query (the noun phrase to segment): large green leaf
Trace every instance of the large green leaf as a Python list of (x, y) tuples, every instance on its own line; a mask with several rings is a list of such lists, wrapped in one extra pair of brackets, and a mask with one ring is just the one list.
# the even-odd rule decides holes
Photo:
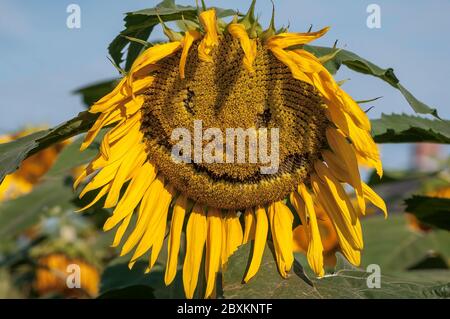
[(57, 143), (84, 132), (88, 130), (97, 117), (97, 115), (86, 112), (81, 112), (78, 116), (54, 128), (37, 132), (14, 141), (8, 143), (0, 144), (0, 184), (6, 175), (14, 172), (19, 166), (22, 161), (28, 157), (53, 144)]
[(443, 143), (450, 144), (450, 121), (446, 120), (434, 120), (403, 114), (393, 114), (389, 115), (383, 114), (380, 119), (372, 120), (372, 133), (374, 138), (377, 143), (415, 143), (420, 142)]
[(333, 56), (325, 65), (330, 72), (334, 75), (343, 64), (352, 70), (357, 72), (374, 76), (379, 78), (388, 83), (395, 88), (399, 90), (416, 113), (427, 114), (431, 114), (436, 117), (438, 117), (437, 110), (428, 106), (413, 96), (400, 82), (396, 76), (393, 69), (391, 68), (384, 69), (348, 50), (340, 50), (338, 53), (336, 48), (316, 46), (305, 46), (304, 48), (318, 57), (329, 56)]
[(382, 216), (374, 216), (363, 220), (362, 224), (365, 246), (362, 256), (362, 266), (366, 266), (370, 264), (378, 264), (384, 272), (401, 272), (413, 267), (420, 262), (430, 254), (442, 256), (448, 263), (450, 260), (450, 237), (448, 232), (443, 230), (436, 230), (425, 234), (414, 231), (407, 222), (407, 220), (403, 214), (391, 214), (386, 221)]
[(424, 196), (419, 196), (415, 195), (411, 198), (405, 200), (406, 207), (406, 211), (409, 213), (414, 214), (419, 221), (430, 226), (450, 231), (450, 199), (446, 198), (440, 198)]
[(101, 98), (112, 91), (117, 83), (117, 79), (108, 80), (88, 85), (78, 89), (72, 93), (76, 94), (80, 94), (84, 103), (86, 107), (89, 107), (99, 100)]
[(4, 202), (0, 204), (0, 238), (4, 239), (9, 239), (35, 224), (44, 216), (69, 210), (74, 210), (78, 208), (74, 200), (75, 196), (72, 186), (73, 181), (70, 175), (72, 169), (86, 163), (96, 155), (99, 145), (98, 141), (94, 142), (88, 149), (83, 152), (79, 152), (79, 148), (81, 143), (81, 138), (68, 146), (62, 151), (54, 165), (43, 177), (41, 183), (35, 186), (30, 193), (16, 199)]
[(342, 255), (338, 254), (338, 265), (334, 274), (328, 275), (321, 279), (311, 278), (306, 278), (299, 265), (295, 265), (295, 272), (291, 272), (287, 279), (282, 279), (277, 271), (275, 260), (268, 246), (266, 246), (260, 270), (249, 283), (243, 285), (242, 280), (247, 266), (247, 262), (251, 255), (251, 244), (241, 246), (231, 257), (226, 270), (223, 275), (223, 289), (225, 298), (297, 298), (301, 299), (310, 298), (406, 298), (431, 298), (450, 297), (450, 286), (448, 282), (449, 271), (441, 272), (436, 271), (430, 272), (421, 271), (419, 275), (413, 276), (413, 273), (400, 273), (393, 275), (385, 275), (382, 267), (381, 288), (368, 288), (367, 282), (371, 273), (349, 266), (343, 259)]
[[(119, 65), (123, 62), (123, 52), (126, 46), (129, 44), (128, 52), (126, 57), (125, 70), (129, 70), (132, 64), (143, 48), (142, 44), (130, 40), (129, 37), (141, 40), (147, 40), (154, 28), (159, 23), (158, 14), (164, 22), (185, 20), (190, 21), (197, 21), (197, 7), (176, 5), (174, 0), (165, 0), (158, 4), (155, 8), (151, 8), (127, 13), (124, 19), (125, 23), (125, 28), (111, 43), (108, 48), (109, 53), (116, 64)], [(218, 17), (223, 17), (235, 15), (237, 11), (215, 8)]]
[(166, 287), (164, 281), (164, 266), (158, 262), (149, 274), (145, 274), (145, 270), (148, 266), (148, 262), (138, 261), (131, 270), (128, 267), (129, 256), (126, 256), (115, 260), (108, 265), (102, 275), (100, 289), (100, 298), (138, 298), (142, 299), (157, 298), (184, 298), (184, 292), (181, 277), (181, 273), (178, 274), (171, 286)]

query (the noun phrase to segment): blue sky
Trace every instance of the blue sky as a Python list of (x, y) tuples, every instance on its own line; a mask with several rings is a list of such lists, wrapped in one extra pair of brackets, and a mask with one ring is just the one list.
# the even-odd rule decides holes
[[(64, 1), (0, 0), (0, 127), (0, 134), (28, 125), (55, 125), (73, 116), (83, 109), (80, 98), (72, 94), (74, 89), (89, 83), (117, 76), (117, 72), (107, 59), (107, 45), (122, 28), (123, 13), (153, 6), (160, 1), (142, 0), (80, 0)], [(328, 25), (332, 27), (330, 32), (316, 44), (331, 45), (338, 38), (340, 44), (383, 67), (393, 67), (401, 82), (421, 100), (439, 109), (441, 116), (450, 119), (450, 85), (448, 79), (450, 72), (450, 44), (448, 40), (450, 29), (450, 0), (423, 1), (419, 0), (371, 0), (340, 0), (276, 0), (276, 25), (289, 24), (292, 31), (306, 31), (311, 23), (317, 29)], [(369, 113), (372, 118), (379, 117), (381, 113), (413, 113), (399, 92), (379, 80), (344, 70), (338, 74), (337, 79), (350, 79), (343, 87), (358, 100), (384, 96), (372, 104), (376, 107)], [(407, 146), (384, 145), (382, 150), (388, 167), (402, 167), (409, 162), (409, 151)], [(67, 29), (66, 24), (66, 7), (74, 2), (81, 7), (81, 29)], [(371, 2), (381, 6), (381, 29), (369, 29), (366, 25), (367, 14), (366, 9)], [(207, 5), (227, 7), (246, 11), (249, 1), (236, 0), (220, 1), (206, 0)], [(271, 5), (270, 0), (258, 0), (257, 11), (266, 25), (270, 17)], [(182, 4), (194, 4), (194, 0), (176, 1)], [(158, 29), (154, 37), (161, 37)]]

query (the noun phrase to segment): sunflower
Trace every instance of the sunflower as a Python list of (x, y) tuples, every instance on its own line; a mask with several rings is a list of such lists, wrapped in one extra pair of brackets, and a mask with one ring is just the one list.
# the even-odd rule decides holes
[[(0, 201), (10, 200), (30, 192), (35, 184), (39, 182), (41, 177), (50, 169), (63, 147), (70, 142), (67, 140), (47, 148), (31, 156), (22, 162), (18, 170), (12, 174), (6, 176), (2, 183), (0, 185)], [(38, 130), (38, 128), (29, 128), (13, 134), (4, 135), (0, 136), (0, 143), (8, 143)]]
[[(56, 293), (69, 297), (82, 297), (86, 295), (90, 297), (95, 297), (98, 293), (100, 278), (99, 272), (96, 267), (87, 262), (82, 259), (75, 258), (71, 258), (61, 253), (54, 253), (48, 255), (39, 257), (37, 264), (37, 268), (33, 285), (36, 292), (39, 296), (43, 296)], [(66, 282), (69, 268), (67, 267), (70, 265), (78, 265), (80, 272), (80, 288), (83, 290), (68, 287)]]
[[(120, 255), (131, 253), (130, 268), (142, 256), (149, 252), (148, 272), (152, 269), (161, 251), (166, 235), (168, 244), (165, 284), (170, 284), (176, 276), (181, 239), (185, 223), (186, 245), (182, 275), (186, 297), (193, 298), (203, 258), (206, 277), (205, 298), (214, 296), (217, 273), (226, 266), (228, 257), (242, 244), (253, 240), (253, 253), (244, 281), (248, 281), (257, 273), (270, 231), (279, 272), (285, 278), (293, 265), (293, 230), (294, 214), (298, 215), (308, 236), (307, 251), (308, 261), (317, 276), (324, 276), (323, 245), (315, 207), (322, 206), (335, 230), (340, 248), (351, 263), (359, 265), (363, 241), (359, 216), (344, 189), (345, 183), (354, 188), (360, 213), (364, 215), (366, 199), (386, 212), (384, 201), (361, 180), (358, 164), (374, 168), (382, 176), (382, 166), (377, 147), (370, 134), (370, 122), (364, 111), (336, 82), (318, 58), (303, 49), (304, 45), (324, 35), (328, 28), (315, 32), (301, 33), (275, 32), (273, 20), (267, 30), (255, 27), (254, 0), (249, 12), (239, 20), (236, 16), (229, 24), (218, 20), (214, 9), (198, 11), (199, 26), (177, 34), (163, 24), (163, 28), (170, 41), (152, 46), (141, 53), (113, 91), (91, 106), (90, 112), (99, 116), (88, 132), (81, 149), (86, 149), (104, 127), (107, 131), (100, 145), (98, 154), (75, 182), (75, 188), (83, 181), (88, 181), (80, 195), (96, 190), (96, 197), (86, 208), (104, 198), (104, 208), (114, 208), (113, 214), (104, 225), (105, 232), (117, 227), (113, 246), (119, 246), (124, 241)], [(260, 173), (261, 163), (225, 163), (183, 162), (171, 160), (172, 132), (181, 126), (193, 134), (194, 120), (202, 120), (204, 128), (254, 128), (279, 128), (279, 170), (271, 175)]]

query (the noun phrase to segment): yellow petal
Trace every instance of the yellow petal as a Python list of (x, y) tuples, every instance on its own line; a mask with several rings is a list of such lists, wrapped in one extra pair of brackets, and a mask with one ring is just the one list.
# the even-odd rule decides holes
[(279, 201), (271, 204), (269, 207), (269, 220), (271, 223), (271, 230), (274, 243), (275, 252), (280, 273), (283, 277), (287, 277), (287, 273), (291, 270), (294, 258), (293, 255), (293, 244), (292, 239), (293, 237), (292, 232), (293, 216), (290, 210), (283, 202)]
[(246, 283), (258, 272), (261, 262), (263, 256), (264, 250), (266, 244), (268, 229), (268, 221), (265, 209), (262, 207), (257, 207), (255, 212), (256, 220), (255, 239), (253, 248), (253, 252), (251, 262), (244, 279)]
[(163, 245), (166, 232), (167, 224), (167, 220), (170, 204), (172, 200), (175, 193), (173, 186), (169, 186), (167, 189), (167, 197), (162, 200), (163, 202), (161, 206), (160, 211), (159, 221), (156, 221), (152, 232), (150, 228), (146, 231), (150, 233), (152, 237), (148, 241), (152, 243), (152, 249), (150, 257), (148, 271), (152, 269), (156, 262)]
[(105, 195), (109, 192), (111, 185), (109, 184), (107, 184), (99, 191), (94, 199), (88, 204), (82, 208), (74, 212), (80, 212), (86, 210), (91, 207), (96, 203)]
[(308, 247), (307, 256), (308, 262), (311, 267), (316, 274), (320, 277), (324, 277), (324, 271), (323, 264), (324, 266), (323, 253), (323, 247), (318, 225), (317, 219), (314, 207), (313, 200), (311, 196), (304, 185), (300, 183), (299, 187), (299, 191), (301, 196), (305, 202), (306, 212), (309, 218), (308, 220), (309, 222), (308, 224), (310, 237), (310, 241)]
[(270, 48), (271, 51), (278, 60), (287, 66), (288, 66), (291, 72), (293, 77), (298, 80), (302, 81), (311, 85), (313, 85), (312, 81), (310, 79), (305, 73), (301, 71), (297, 64), (295, 63), (287, 52), (281, 48), (277, 47), (272, 47), (274, 48)]
[(388, 215), (386, 205), (383, 199), (370, 188), (367, 184), (363, 183), (363, 190), (365, 198), (366, 198), (376, 206), (382, 210), (386, 219)]
[(346, 113), (350, 115), (354, 121), (357, 126), (367, 131), (371, 131), (371, 124), (366, 114), (353, 99), (350, 95), (345, 92), (345, 91), (338, 87), (337, 93), (337, 97)]
[(321, 30), (316, 32), (302, 33), (283, 33), (275, 35), (271, 37), (266, 41), (266, 45), (270, 48), (275, 47), (282, 48), (286, 48), (298, 45), (306, 44), (315, 40), (321, 37), (331, 28), (327, 27)]
[(123, 184), (127, 181), (127, 177), (129, 176), (130, 172), (133, 172), (136, 167), (140, 167), (146, 160), (146, 155), (142, 146), (139, 145), (132, 148), (127, 156), (123, 160), (112, 182), (111, 190), (109, 192), (106, 198), (104, 207), (109, 208), (113, 207), (117, 204)]
[(121, 92), (123, 88), (126, 83), (126, 79), (125, 77), (121, 79), (121, 80), (112, 91), (103, 97), (99, 100), (91, 107), (89, 111), (92, 113), (96, 113), (103, 112), (107, 109), (109, 109), (111, 105), (115, 105), (120, 102), (123, 98), (123, 96)]
[[(135, 76), (135, 74), (145, 67), (153, 65), (162, 59), (169, 56), (178, 51), (181, 47), (181, 41), (175, 41), (162, 44), (158, 44), (151, 47), (145, 50), (142, 54), (137, 57), (128, 73), (127, 78), (127, 84), (129, 88), (133, 88), (133, 83)], [(133, 94), (133, 92), (130, 93)]]
[(80, 198), (84, 197), (87, 193), (93, 190), (104, 186), (112, 181), (120, 165), (120, 161), (107, 166), (101, 169), (90, 181), (83, 189), (79, 196)]
[[(169, 205), (170, 205), (172, 198), (171, 188), (163, 187), (156, 203), (151, 212), (146, 213), (151, 216), (149, 217), (145, 231), (130, 261), (134, 261), (147, 252), (153, 246), (152, 252), (150, 256), (148, 271), (153, 267), (162, 245), (162, 241), (166, 230), (166, 223)], [(158, 246), (154, 246), (156, 242)]]
[(99, 115), (99, 116), (92, 126), (88, 131), (80, 148), (80, 151), (83, 151), (87, 149), (92, 143), (98, 135), (98, 134), (102, 128), (110, 124), (121, 120), (121, 117), (117, 114), (111, 114), (112, 112), (108, 113), (103, 113)]
[(345, 205), (339, 206), (336, 202), (334, 197), (326, 184), (323, 183), (316, 174), (311, 174), (311, 184), (317, 199), (326, 212), (329, 216), (335, 227), (340, 241), (344, 239), (349, 242), (354, 249), (359, 250), (363, 249), (362, 233), (359, 219), (357, 219), (355, 225), (352, 225), (351, 219)]
[[(359, 206), (363, 215), (365, 212), (365, 202), (364, 200), (360, 174), (359, 171), (357, 159), (354, 149), (348, 142), (344, 135), (340, 131), (333, 128), (329, 128), (326, 132), (327, 140), (329, 145), (336, 155), (337, 158), (334, 162), (336, 163), (340, 163), (341, 168), (346, 172), (349, 180), (344, 181), (349, 183), (355, 190), (357, 195)], [(333, 163), (333, 159), (329, 158)]]
[(136, 223), (135, 227), (133, 231), (130, 235), (122, 248), (121, 255), (122, 256), (126, 254), (133, 249), (142, 237), (147, 227), (154, 208), (157, 204), (158, 198), (164, 187), (162, 177), (158, 176), (147, 190), (144, 195), (140, 204), (138, 214), (138, 219)]
[(179, 65), (180, 74), (180, 78), (183, 79), (185, 78), (185, 66), (186, 62), (189, 52), (191, 46), (192, 46), (193, 42), (201, 38), (201, 34), (197, 31), (193, 30), (188, 30), (190, 31), (187, 31), (183, 39), (182, 44), (183, 49), (182, 52)]
[(205, 213), (201, 205), (196, 204), (191, 213), (187, 224), (186, 233), (186, 254), (183, 267), (183, 282), (185, 294), (188, 299), (192, 299), (197, 285), (199, 272), (202, 260), (203, 252), (207, 235), (207, 222)]
[(214, 9), (204, 11), (199, 15), (199, 19), (206, 33), (199, 45), (198, 50), (199, 59), (203, 61), (210, 62), (212, 61), (210, 54), (214, 46), (218, 46), (218, 39), (217, 26), (216, 13)]
[(297, 64), (301, 71), (305, 72), (306, 73), (319, 73), (323, 70), (323, 66), (321, 65), (319, 61), (317, 61), (313, 55), (303, 50), (295, 50), (291, 51), (287, 51), (292, 60)]
[(148, 162), (146, 162), (138, 171), (129, 184), (125, 193), (114, 210), (113, 214), (105, 223), (103, 228), (106, 232), (111, 229), (117, 225), (121, 220), (128, 216), (132, 214), (132, 213), (139, 203), (149, 187), (154, 180), (156, 176), (156, 171), (153, 165)]
[(245, 56), (243, 61), (246, 69), (250, 72), (254, 72), (253, 63), (255, 59), (257, 50), (256, 41), (255, 39), (250, 39), (247, 32), (245, 27), (243, 24), (235, 23), (231, 23), (228, 27), (228, 31), (234, 38), (239, 40)]
[(225, 233), (225, 239), (223, 243), (225, 245), (223, 250), (222, 261), (222, 265), (226, 264), (229, 258), (237, 249), (242, 244), (243, 238), (243, 234), (242, 227), (240, 222), (239, 217), (235, 211), (232, 210), (227, 212), (225, 219), (223, 221), (224, 225), (223, 230)]
[[(110, 144), (111, 144), (123, 138), (133, 130), (136, 125), (140, 122), (142, 117), (141, 112), (138, 112), (122, 122), (119, 123), (113, 128), (108, 132), (108, 140)], [(144, 99), (141, 95), (134, 100), (131, 101), (136, 102), (140, 104), (141, 107), (142, 103), (143, 105)]]
[(256, 221), (255, 215), (253, 209), (254, 208), (249, 208), (245, 210), (244, 217), (245, 228), (244, 229), (243, 241), (242, 244), (245, 244), (251, 240), (253, 240), (255, 235)]
[(314, 167), (316, 172), (320, 179), (324, 182), (328, 189), (335, 202), (343, 213), (343, 217), (348, 219), (353, 227), (356, 223), (358, 216), (351, 202), (342, 185), (331, 173), (328, 167), (320, 160), (316, 160), (314, 163)]
[(133, 215), (131, 214), (129, 214), (122, 222), (118, 229), (117, 230), (112, 244), (111, 247), (117, 247), (120, 243), (123, 236), (128, 227)]
[(116, 108), (120, 108), (130, 102), (132, 98), (132, 93), (136, 94), (140, 92), (152, 84), (154, 80), (154, 76), (147, 76), (142, 78), (138, 78), (132, 82), (130, 87), (126, 82), (127, 78), (121, 81), (118, 86), (120, 86), (113, 96), (111, 98), (107, 99), (101, 103), (99, 102), (95, 103), (89, 110), (90, 113), (99, 113), (110, 112)]
[(182, 233), (182, 229), (186, 212), (187, 199), (184, 195), (180, 195), (174, 205), (169, 236), (168, 241), (168, 259), (166, 264), (165, 279), (165, 284), (168, 285), (173, 281), (176, 275), (178, 262), (178, 256), (180, 248), (180, 242)]
[(220, 210), (216, 209), (212, 209), (208, 212), (207, 223), (208, 231), (207, 229), (206, 250), (205, 267), (207, 284), (206, 285), (205, 299), (212, 296), (215, 286), (217, 274), (220, 266), (221, 256), (222, 234), (221, 235), (222, 227), (221, 214)]
[(297, 192), (292, 192), (290, 196), (290, 201), (301, 221), (302, 225), (307, 225), (306, 207), (304, 202)]
[(372, 137), (369, 132), (360, 128), (350, 119), (348, 115), (344, 114), (346, 118), (349, 129), (349, 133), (348, 137), (350, 138), (355, 149), (357, 153), (358, 161), (362, 158), (364, 162), (360, 164), (365, 164), (376, 169), (378, 175), (381, 177), (383, 173), (383, 169), (378, 148)]

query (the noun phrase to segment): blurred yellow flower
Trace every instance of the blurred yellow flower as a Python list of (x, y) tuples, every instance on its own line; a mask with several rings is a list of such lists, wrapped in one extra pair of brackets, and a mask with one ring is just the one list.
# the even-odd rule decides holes
[[(63, 147), (69, 143), (69, 141), (65, 141), (53, 145), (31, 156), (22, 162), (18, 170), (11, 174), (6, 176), (2, 183), (0, 185), (0, 201), (10, 200), (30, 192), (35, 184), (39, 182), (40, 178), (50, 169)], [(40, 128), (29, 128), (14, 134), (0, 136), (0, 143), (7, 143), (37, 131)]]
[[(76, 297), (80, 298), (85, 297), (94, 297), (98, 294), (100, 277), (98, 270), (90, 264), (80, 259), (74, 258), (70, 258), (63, 254), (57, 253), (40, 257), (38, 260), (34, 283), (34, 288), (39, 296), (43, 296), (51, 294), (59, 294), (64, 296), (73, 298)], [(67, 280), (68, 275), (72, 274), (76, 275), (72, 268), (68, 268), (70, 265), (75, 265), (79, 267), (80, 273), (80, 287), (78, 288), (68, 287)]]

